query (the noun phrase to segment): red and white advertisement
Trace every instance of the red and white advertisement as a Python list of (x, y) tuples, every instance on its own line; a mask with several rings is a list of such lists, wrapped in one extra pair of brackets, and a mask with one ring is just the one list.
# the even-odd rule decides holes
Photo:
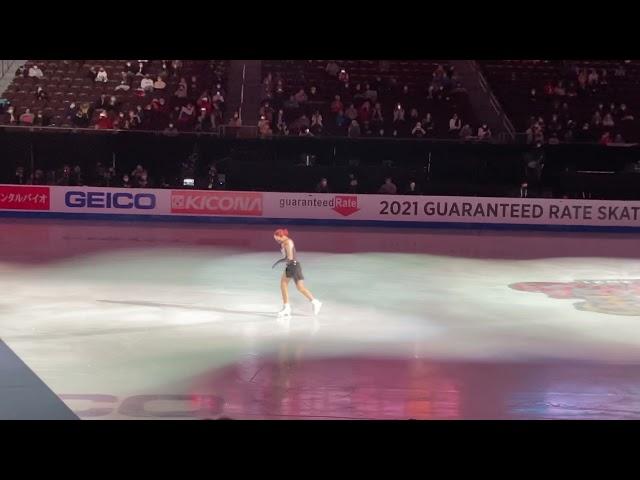
[(171, 194), (171, 214), (189, 214), (206, 215), (229, 216), (262, 216), (263, 212), (263, 194), (255, 192), (208, 191), (173, 191)]
[(0, 210), (19, 210), (42, 211), (48, 211), (50, 208), (50, 187), (28, 186), (18, 186), (2, 185), (0, 188)]

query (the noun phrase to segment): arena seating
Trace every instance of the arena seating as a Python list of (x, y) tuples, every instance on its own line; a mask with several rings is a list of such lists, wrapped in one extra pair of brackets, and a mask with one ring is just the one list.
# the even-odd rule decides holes
[[(464, 91), (456, 90), (455, 76), (443, 91), (442, 99), (434, 98), (430, 99), (428, 93), (435, 71), (442, 62), (430, 60), (381, 61), (375, 60), (333, 60), (337, 65), (349, 74), (349, 92), (346, 92), (339, 79), (325, 71), (329, 60), (264, 60), (262, 69), (263, 77), (272, 74), (272, 94), (275, 89), (278, 80), (282, 80), (285, 99), (304, 88), (308, 95), (312, 86), (316, 86), (318, 93), (317, 100), (309, 102), (302, 112), (287, 116), (287, 124), (295, 121), (297, 115), (304, 113), (310, 118), (315, 110), (320, 109), (325, 127), (323, 134), (344, 135), (346, 130), (332, 128), (335, 115), (330, 114), (329, 107), (336, 94), (341, 95), (345, 110), (353, 101), (357, 109), (362, 101), (354, 100), (356, 86), (360, 84), (363, 91), (368, 83), (378, 91), (378, 100), (381, 104), (384, 120), (385, 136), (393, 136), (393, 110), (397, 103), (401, 103), (405, 111), (405, 118), (409, 124), (410, 111), (414, 107), (418, 109), (419, 120), (423, 119), (427, 113), (431, 113), (435, 129), (425, 137), (440, 138), (449, 138), (449, 120), (454, 112), (462, 118), (463, 124), (469, 123), (475, 132), (478, 126)], [(277, 111), (281, 106), (272, 95), (266, 98)], [(411, 123), (403, 134), (397, 136), (410, 136)], [(403, 93), (404, 86), (408, 86), (408, 94)]]
[[(136, 95), (136, 90), (142, 77), (133, 77), (129, 91), (115, 90), (122, 80), (121, 72), (125, 70), (126, 60), (29, 60), (25, 66), (25, 75), (17, 75), (2, 96), (11, 102), (18, 118), (28, 107), (33, 113), (41, 111), (49, 118), (52, 126), (70, 126), (69, 120), (64, 117), (71, 102), (78, 104), (88, 103), (92, 105), (103, 94), (116, 96), (120, 106), (119, 111), (127, 112), (139, 105), (144, 107), (154, 98), (164, 97), (166, 99), (172, 98), (181, 76), (190, 81), (192, 74), (197, 76), (199, 92), (189, 92), (192, 101), (198, 98), (205, 89), (211, 89), (216, 82), (224, 83), (227, 61), (200, 61), (182, 60), (182, 67), (177, 76), (166, 76), (166, 88), (161, 92), (156, 91), (143, 96)], [(162, 60), (145, 61), (145, 72), (154, 80), (162, 70)], [(90, 75), (90, 67), (104, 67), (108, 75), (108, 82), (95, 82)], [(37, 65), (45, 75), (39, 79), (25, 76), (32, 65)], [(37, 87), (42, 87), (48, 96), (47, 100), (36, 98)], [(99, 110), (92, 110), (91, 127), (97, 122)], [(131, 60), (134, 67), (138, 66), (138, 60)]]
[[(624, 103), (633, 117), (640, 109), (640, 96), (637, 91), (640, 80), (640, 61), (613, 61), (593, 60), (589, 61), (503, 60), (479, 61), (488, 82), (518, 131), (524, 133), (539, 116), (544, 120), (545, 142), (551, 135), (549, 128), (554, 113), (558, 114), (561, 128), (558, 133), (559, 141), (570, 140), (598, 141), (604, 132), (609, 131), (614, 139), (618, 134), (626, 141), (638, 141), (640, 134), (638, 119), (623, 121), (620, 106)], [(592, 119), (598, 109), (602, 118), (610, 111), (616, 124), (612, 127), (599, 124)], [(587, 80), (585, 88), (580, 88), (579, 77), (580, 73)], [(597, 74), (592, 83), (587, 79), (593, 70)], [(570, 119), (574, 125), (571, 137), (565, 137), (567, 131), (571, 130)], [(585, 123), (589, 123), (589, 132), (581, 132)], [(536, 90), (535, 100), (531, 94), (532, 88)]]

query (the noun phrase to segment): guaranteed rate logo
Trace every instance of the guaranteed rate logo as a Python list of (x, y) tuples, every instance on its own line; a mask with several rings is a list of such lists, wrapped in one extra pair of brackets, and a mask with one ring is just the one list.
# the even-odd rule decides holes
[(335, 206), (331, 209), (344, 216), (349, 216), (360, 210), (358, 207), (358, 200), (357, 196), (353, 195), (345, 195), (341, 196), (335, 196)]
[(280, 198), (279, 205), (281, 209), (305, 208), (306, 209), (320, 208), (324, 209), (328, 208), (343, 216), (349, 216), (360, 210), (358, 206), (358, 197), (354, 195), (337, 195), (332, 197), (329, 195), (309, 195), (308, 197), (300, 198)]

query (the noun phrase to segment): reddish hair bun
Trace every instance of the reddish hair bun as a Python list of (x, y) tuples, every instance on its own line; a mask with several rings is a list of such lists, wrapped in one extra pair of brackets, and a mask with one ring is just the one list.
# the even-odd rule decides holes
[(288, 236), (289, 234), (288, 230), (283, 228), (279, 228), (281, 229), (277, 229), (274, 233), (275, 236)]

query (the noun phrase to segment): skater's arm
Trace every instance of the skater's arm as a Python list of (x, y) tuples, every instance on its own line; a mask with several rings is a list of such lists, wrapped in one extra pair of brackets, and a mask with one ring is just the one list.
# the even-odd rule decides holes
[(272, 265), (272, 268), (274, 268), (279, 264), (283, 262), (285, 262), (288, 260), (285, 258), (283, 258), (279, 260)]

